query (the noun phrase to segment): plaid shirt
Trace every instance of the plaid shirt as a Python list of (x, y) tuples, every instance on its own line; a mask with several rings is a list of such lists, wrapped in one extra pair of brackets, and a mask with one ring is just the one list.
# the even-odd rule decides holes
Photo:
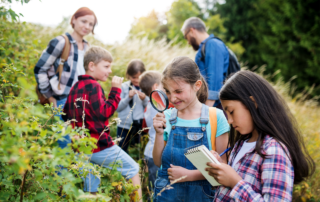
[[(73, 119), (77, 121), (72, 123), (73, 127), (82, 127), (83, 119), (83, 109), (85, 113), (85, 128), (89, 129), (89, 132), (93, 138), (97, 139), (97, 148), (93, 149), (93, 153), (101, 151), (114, 145), (114, 144), (110, 135), (109, 126), (108, 128), (109, 123), (108, 119), (113, 115), (116, 110), (121, 99), (120, 97), (121, 89), (113, 87), (110, 92), (109, 96), (107, 101), (104, 92), (100, 84), (94, 79), (88, 75), (83, 75), (78, 77), (79, 80), (71, 89), (65, 105), (63, 111), (66, 114), (61, 116), (65, 121)], [(77, 99), (81, 98), (88, 101), (83, 101), (77, 100)]]
[[(47, 98), (54, 96), (58, 101), (68, 96), (69, 92), (71, 88), (77, 81), (77, 71), (78, 51), (78, 47), (76, 42), (69, 33), (65, 33), (69, 40), (71, 44), (69, 57), (68, 58), (64, 65), (60, 83), (60, 90), (58, 89), (59, 79), (59, 73), (56, 73), (58, 67), (60, 62), (60, 57), (66, 42), (63, 36), (59, 36), (55, 38), (50, 41), (47, 47), (43, 52), (34, 69), (34, 72), (37, 83), (38, 83), (40, 92)], [(83, 40), (84, 44), (84, 50), (86, 51), (89, 46), (87, 41)]]
[[(290, 160), (286, 153), (290, 154), (284, 145), (285, 151), (276, 140), (269, 136), (266, 136), (263, 143), (263, 151), (265, 151), (268, 156), (264, 159), (255, 152), (255, 148), (253, 148), (243, 157), (236, 163), (234, 167), (237, 173), (241, 176), (243, 180), (239, 181), (237, 185), (232, 189), (222, 186), (217, 189), (216, 196), (214, 201), (218, 202), (237, 201), (241, 202), (246, 201), (256, 201), (254, 202), (270, 201), (274, 202), (279, 201), (292, 201), (292, 195), (294, 179), (294, 169)], [(232, 165), (235, 156), (239, 151), (243, 144), (243, 140), (236, 152), (235, 149), (238, 142), (235, 146), (230, 155), (228, 164)]]

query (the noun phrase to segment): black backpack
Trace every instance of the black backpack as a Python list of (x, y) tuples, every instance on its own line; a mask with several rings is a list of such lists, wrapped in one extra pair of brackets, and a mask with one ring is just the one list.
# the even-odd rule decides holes
[[(227, 72), (224, 73), (225, 78), (227, 78), (229, 75), (238, 71), (240, 71), (240, 65), (235, 54), (234, 54), (232, 50), (231, 50), (227, 47), (229, 54), (229, 64)], [(202, 53), (201, 61), (205, 62), (205, 47), (206, 43), (208, 40), (205, 40), (207, 41), (202, 45), (201, 50), (201, 55)], [(209, 40), (214, 38), (215, 38), (223, 42), (220, 38), (216, 37), (211, 37)]]

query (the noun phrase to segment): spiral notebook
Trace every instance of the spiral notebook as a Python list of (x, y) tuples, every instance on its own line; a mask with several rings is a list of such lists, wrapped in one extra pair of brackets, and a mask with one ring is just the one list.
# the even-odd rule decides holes
[(207, 171), (205, 171), (205, 168), (209, 167), (206, 165), (208, 162), (212, 162), (220, 165), (220, 163), (214, 156), (207, 148), (206, 146), (202, 145), (188, 150), (184, 154), (187, 158), (202, 174), (208, 181), (212, 186), (218, 186), (220, 185), (213, 177), (209, 175)]

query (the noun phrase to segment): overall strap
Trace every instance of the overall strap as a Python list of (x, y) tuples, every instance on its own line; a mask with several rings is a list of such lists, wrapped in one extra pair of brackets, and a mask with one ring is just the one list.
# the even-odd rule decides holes
[(214, 107), (210, 107), (209, 110), (209, 116), (211, 128), (211, 142), (212, 150), (216, 151), (214, 150), (216, 150), (215, 144), (216, 146), (216, 140), (217, 124), (217, 117), (216, 108)]
[(172, 108), (171, 113), (171, 115), (169, 121), (171, 125), (175, 124), (177, 121), (177, 109), (176, 108)]
[(206, 125), (208, 124), (209, 120), (208, 121), (209, 113), (208, 115), (209, 111), (209, 107), (207, 105), (203, 104), (202, 105), (202, 106), (200, 118), (200, 122), (202, 129), (202, 131), (205, 131), (206, 129)]

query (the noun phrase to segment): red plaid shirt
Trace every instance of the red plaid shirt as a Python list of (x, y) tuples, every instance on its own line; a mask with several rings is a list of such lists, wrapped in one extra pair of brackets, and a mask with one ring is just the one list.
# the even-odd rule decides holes
[[(73, 119), (77, 121), (72, 123), (73, 127), (82, 127), (83, 119), (83, 108), (84, 110), (85, 116), (84, 120), (85, 126), (89, 131), (92, 137), (98, 140), (97, 143), (97, 148), (93, 149), (93, 153), (101, 151), (114, 145), (114, 144), (110, 135), (109, 126), (108, 128), (109, 123), (108, 119), (113, 115), (116, 110), (121, 99), (120, 97), (121, 89), (112, 87), (107, 101), (103, 90), (99, 83), (95, 79), (88, 75), (83, 75), (78, 77), (79, 81), (72, 87), (69, 94), (65, 105), (63, 111), (66, 114), (61, 117), (66, 121)], [(84, 101), (78, 100), (80, 99)]]
[[(292, 195), (294, 179), (294, 169), (290, 159), (288, 156), (289, 152), (283, 144), (284, 150), (281, 146), (275, 139), (267, 135), (264, 140), (262, 146), (267, 155), (266, 159), (263, 159), (253, 148), (235, 164), (235, 171), (241, 176), (243, 180), (239, 181), (237, 185), (232, 189), (228, 187), (221, 186), (216, 190), (215, 202), (230, 202), (234, 201), (239, 202), (249, 201), (260, 202), (268, 201), (273, 202), (292, 202)], [(228, 164), (232, 165), (234, 158), (233, 158), (239, 151), (243, 144), (243, 140), (236, 151), (236, 145), (230, 155)]]

